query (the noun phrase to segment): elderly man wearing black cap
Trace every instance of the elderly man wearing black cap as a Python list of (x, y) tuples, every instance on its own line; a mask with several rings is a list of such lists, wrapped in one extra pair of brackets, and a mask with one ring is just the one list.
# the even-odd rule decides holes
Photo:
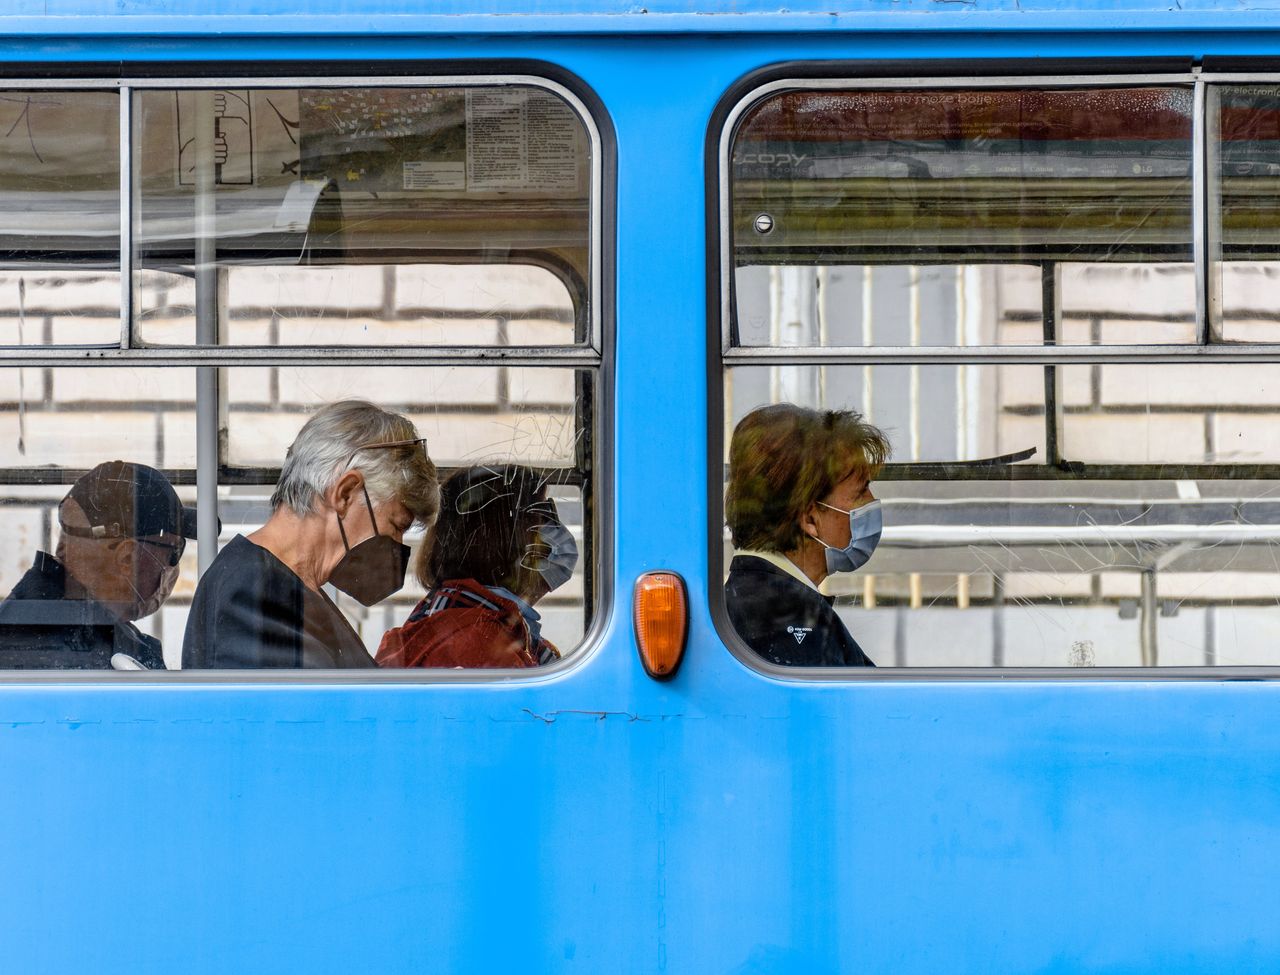
[(117, 654), (115, 667), (132, 665), (128, 658), (149, 669), (164, 669), (161, 642), (140, 632), (131, 622), (155, 613), (171, 593), (177, 578), (186, 538), (196, 538), (195, 509), (185, 508), (163, 474), (145, 465), (114, 461), (99, 465), (76, 481), (59, 508), (60, 535), (56, 557), (38, 551), (33, 565), (0, 606), (0, 668), (110, 669)]

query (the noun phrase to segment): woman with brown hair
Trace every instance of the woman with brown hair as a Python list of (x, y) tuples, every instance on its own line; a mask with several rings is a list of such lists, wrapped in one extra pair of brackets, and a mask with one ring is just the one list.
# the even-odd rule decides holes
[(818, 587), (828, 574), (859, 569), (870, 557), (881, 535), (881, 511), (869, 485), (891, 452), (885, 435), (853, 411), (817, 411), (782, 403), (752, 411), (738, 425), (731, 440), (726, 512), (735, 551), (726, 585), (726, 602), (730, 619), (740, 638), (759, 655), (777, 664), (795, 666), (873, 666)]
[(414, 571), (427, 592), (403, 625), (385, 633), (375, 660), (383, 667), (484, 668), (529, 668), (559, 660), (559, 651), (541, 635), (541, 618), (534, 606), (544, 595), (570, 580), (579, 555), (575, 541), (560, 520), (554, 501), (548, 498), (545, 480), (532, 470), (515, 465), (471, 467), (457, 471), (442, 484), (440, 516), (419, 551)]

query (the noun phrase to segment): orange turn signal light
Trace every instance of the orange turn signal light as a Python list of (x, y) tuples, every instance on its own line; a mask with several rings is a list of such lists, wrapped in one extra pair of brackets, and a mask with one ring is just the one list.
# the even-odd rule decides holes
[(668, 679), (674, 675), (683, 657), (688, 634), (688, 604), (686, 588), (683, 579), (677, 573), (668, 571), (655, 571), (642, 574), (637, 581), (634, 590), (633, 619), (640, 659), (649, 677), (660, 680)]

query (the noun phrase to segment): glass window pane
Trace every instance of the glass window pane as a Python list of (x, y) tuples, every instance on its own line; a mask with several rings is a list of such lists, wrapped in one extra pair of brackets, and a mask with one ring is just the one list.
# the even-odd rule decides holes
[[(1024, 454), (1023, 463), (1046, 463), (1045, 384), (1043, 367), (1019, 365), (943, 365), (909, 366), (878, 365), (874, 366), (812, 366), (736, 367), (726, 372), (727, 435), (741, 418), (760, 405), (785, 402), (808, 408), (855, 410), (886, 432), (892, 442), (894, 463), (939, 463), (972, 462), (1010, 454)], [(1088, 391), (1071, 384), (1070, 395), (1083, 402)]]
[(378, 368), (363, 366), (243, 368), (227, 370), (226, 460), (232, 467), (278, 468), (297, 431), (320, 404), (360, 398), (410, 418), (428, 443), (429, 453), (435, 464), (450, 467), (501, 461), (555, 468), (573, 468), (590, 445), (590, 426), (583, 412), (589, 372), (539, 367), (410, 367)]
[(111, 91), (0, 91), (0, 205), (0, 345), (114, 344), (119, 342), (119, 95)]
[(198, 318), (224, 344), (477, 345), (585, 343), (588, 339), (590, 140), (581, 119), (558, 96), (532, 86), (497, 88), (406, 88), (186, 91), (146, 91), (135, 94), (140, 136), (136, 290), (139, 338), (159, 344), (196, 342)]
[(1219, 183), (1220, 254), (1216, 266), (1220, 305), (1215, 327), (1222, 340), (1240, 342), (1272, 342), (1280, 340), (1280, 319), (1274, 294), (1280, 274), (1276, 243), (1280, 238), (1280, 209), (1277, 205), (1277, 187), (1280, 183), (1280, 87), (1269, 85), (1211, 87), (1211, 133), (1217, 126), (1211, 152), (1215, 150)]
[(1194, 341), (1195, 288), (1191, 262), (1191, 91), (1171, 87), (1099, 90), (791, 91), (769, 97), (745, 113), (734, 138), (730, 176), (736, 342), (743, 345), (914, 345), (1041, 344), (1047, 318), (1059, 344), (1170, 343)]
[(105, 460), (122, 459), (166, 469), (194, 468), (195, 368), (93, 367), (89, 368), (0, 368), (0, 470), (45, 468), (44, 483), (60, 483), (61, 471), (86, 470)]
[[(443, 504), (432, 528), (419, 524), (403, 539), (413, 549), (405, 586), (364, 606), (360, 592), (333, 581), (325, 589), (334, 606), (303, 608), (307, 626), (336, 610), (364, 647), (355, 663), (395, 668), (524, 667), (553, 663), (547, 644), (562, 658), (575, 652), (590, 618), (592, 584), (589, 580), (594, 549), (590, 487), (592, 467), (591, 371), (543, 367), (360, 367), (239, 367), (224, 370), (225, 461), (219, 507), (223, 519), (222, 558), (246, 551), (244, 539), (272, 519), (269, 499), (289, 451), (306, 423), (339, 403), (360, 400), (409, 420), (439, 472)], [(299, 650), (297, 659), (282, 660), (242, 635), (230, 638), (230, 653), (212, 656), (189, 638), (183, 664), (192, 668), (354, 666), (351, 660), (329, 658), (315, 648)], [(511, 608), (513, 594), (536, 614), (515, 643), (490, 627), (483, 641), (468, 642), (476, 632), (475, 615)], [(456, 614), (439, 618), (426, 610), (438, 601)], [(419, 560), (429, 558), (440, 575), (426, 578)], [(207, 618), (197, 602), (195, 629)], [(520, 614), (501, 625), (519, 629)], [(518, 650), (528, 635), (529, 651)], [(309, 516), (327, 522), (327, 514)]]
[(863, 574), (833, 577), (826, 587), (843, 605), (840, 614), (878, 664), (909, 666), (996, 666), (1029, 667), (1278, 665), (1280, 658), (1264, 618), (1280, 593), (1275, 549), (1280, 511), (1272, 499), (1277, 482), (1026, 482), (968, 483), (881, 481), (877, 492), (885, 501), (885, 536)]
[[(1280, 483), (1259, 468), (1256, 479), (1197, 480), (1195, 471), (1179, 477), (1179, 463), (1276, 464), (1280, 451), (1269, 446), (1280, 404), (1269, 380), (1280, 372), (1276, 366), (1062, 367), (1064, 437), (1064, 459), (1099, 464), (1150, 465), (1147, 480), (1085, 477), (1067, 467), (1037, 474), (1033, 461), (1010, 465), (912, 469), (889, 465), (869, 486), (881, 504), (883, 532), (868, 561), (854, 571), (827, 572), (825, 549), (797, 539), (797, 551), (763, 548), (775, 561), (786, 558), (799, 573), (812, 555), (820, 592), (833, 597), (836, 616), (863, 653), (878, 666), (939, 667), (1043, 667), (1280, 665), (1269, 616), (1280, 596)], [(1040, 367), (984, 367), (978, 382), (977, 433), (985, 451), (1025, 444), (1043, 448), (1043, 381)], [(761, 559), (756, 544), (735, 543), (726, 529), (724, 551), (731, 621), (738, 601), (739, 635), (754, 648), (761, 632), (801, 634), (787, 663), (814, 665), (804, 648), (821, 645), (823, 631), (780, 595), (744, 601), (740, 559)], [(726, 487), (732, 491), (733, 430), (758, 407), (787, 401), (774, 368), (736, 367), (726, 383)], [(897, 460), (935, 461), (949, 455), (920, 448), (924, 431), (873, 400), (867, 419), (885, 429)], [(834, 396), (833, 366), (824, 388), (818, 369), (804, 377), (815, 393), (800, 405), (820, 409), (864, 406), (857, 396)], [(821, 529), (834, 547), (853, 540), (854, 528), (838, 510)], [(879, 386), (913, 389), (908, 367), (875, 367)], [(945, 435), (956, 436), (967, 404), (959, 398), (951, 413), (930, 413)], [(1030, 370), (1022, 392), (992, 396), (986, 387), (1009, 384), (1014, 370)], [(794, 479), (767, 493), (781, 505), (802, 489)], [(772, 471), (785, 468), (787, 446), (768, 454)], [(919, 389), (943, 383), (924, 374)], [(853, 501), (836, 499), (837, 508), (856, 510)], [(729, 524), (744, 525), (730, 503)], [(953, 446), (949, 457), (971, 456)]]
[(1068, 460), (1096, 464), (1185, 464), (1248, 465), (1280, 464), (1280, 366), (1259, 364), (1138, 365), (1116, 364), (1059, 367), (1064, 388), (1080, 390), (1080, 397), (1066, 399), (1062, 416), (1063, 454)]
[[(541, 667), (575, 653), (590, 620), (594, 588), (593, 459), (591, 371), (547, 368), (372, 368), (363, 365), (317, 368), (236, 367), (221, 370), (221, 429), (204, 432), (219, 439), (219, 561), (239, 551), (269, 552), (274, 560), (253, 593), (278, 593), (281, 572), (292, 573), (297, 657), (192, 657), (191, 620), (201, 620), (194, 540), (184, 543), (181, 506), (194, 504), (197, 424), (194, 399), (196, 368), (108, 368), (0, 370), (0, 508), (5, 531), (0, 560), (0, 668), (108, 669), (117, 651), (153, 667), (328, 666)], [(286, 454), (308, 419), (359, 396), (362, 414), (396, 412), (415, 426), (437, 466), (446, 505), (411, 526), (416, 511), (382, 499), (369, 473), (377, 514), (370, 520), (361, 500), (342, 517), (352, 552), (377, 534), (401, 538), (411, 549), (403, 586), (371, 596), (364, 580), (384, 581), (379, 560), (356, 559), (344, 584), (335, 568), (313, 588), (302, 578), (313, 559), (281, 550), (254, 534), (272, 519), (270, 500)], [(335, 500), (320, 496), (304, 511), (334, 548), (338, 543)], [(359, 657), (326, 657), (312, 646), (317, 633), (343, 634)], [(416, 619), (442, 598), (453, 611), (424, 632)], [(325, 450), (353, 429), (339, 424), (299, 451)], [(68, 494), (96, 511), (65, 521)], [(441, 554), (429, 579), (417, 558), (424, 548)], [(412, 654), (388, 657), (387, 639), (402, 639)], [(171, 504), (154, 501), (154, 480), (164, 479)], [(400, 465), (389, 476), (393, 485), (413, 466)], [(334, 565), (343, 553), (336, 549), (316, 564)], [(211, 596), (217, 613), (236, 603)], [(478, 611), (485, 636), (474, 640)], [(410, 457), (422, 446), (394, 448)]]
[[(172, 509), (194, 505), (195, 423), (194, 368), (98, 367), (0, 370), (0, 503), (4, 525), (0, 538), (0, 628), (0, 669), (107, 669), (116, 651), (152, 667), (179, 666), (183, 628), (169, 610), (189, 600), (196, 581), (197, 543), (170, 531), (182, 529)], [(100, 537), (67, 536), (61, 506), (77, 480), (92, 486), (84, 496), (97, 506), (93, 521), (70, 516), (72, 527), (101, 530)], [(168, 481), (172, 508), (154, 501), (134, 502), (135, 497), (153, 497), (151, 480), (135, 491), (134, 475), (130, 472), (146, 468), (147, 477)], [(131, 517), (129, 511), (146, 511), (150, 541), (139, 546), (116, 530)], [(157, 605), (133, 604), (144, 597)]]

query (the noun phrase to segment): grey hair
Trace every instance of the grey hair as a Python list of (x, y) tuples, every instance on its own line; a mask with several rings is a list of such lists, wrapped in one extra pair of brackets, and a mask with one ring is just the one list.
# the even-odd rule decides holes
[(314, 511), (323, 495), (349, 470), (357, 470), (363, 475), (372, 503), (379, 504), (398, 499), (422, 524), (431, 525), (439, 509), (439, 489), (436, 471), (423, 442), (388, 448), (378, 445), (418, 439), (417, 430), (409, 419), (361, 400), (347, 400), (323, 406), (306, 422), (287, 451), (280, 477), (270, 501), (274, 511), (285, 505), (301, 516)]

